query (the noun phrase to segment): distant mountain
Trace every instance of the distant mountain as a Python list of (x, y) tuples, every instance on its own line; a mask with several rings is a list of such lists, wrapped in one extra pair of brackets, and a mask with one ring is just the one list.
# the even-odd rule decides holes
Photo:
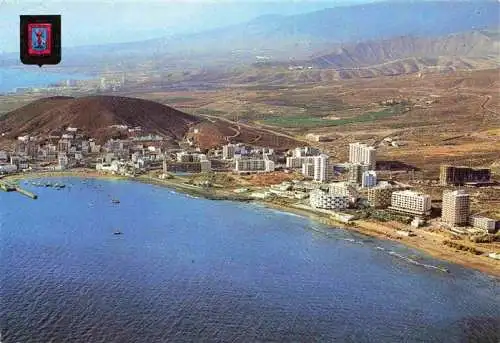
[(141, 99), (113, 96), (91, 96), (82, 98), (62, 97), (55, 97), (38, 100), (4, 115), (0, 120), (0, 132), (7, 133), (7, 138), (14, 138), (23, 134), (37, 135), (63, 131), (69, 126), (76, 127), (86, 134), (99, 139), (103, 140), (114, 133), (110, 126), (115, 125), (127, 125), (131, 127), (140, 126), (147, 132), (160, 134), (173, 140), (178, 140), (184, 137), (191, 125), (200, 121), (193, 116), (155, 102)]
[(245, 23), (188, 35), (178, 35), (144, 41), (68, 49), (64, 51), (63, 64), (75, 66), (97, 60), (111, 67), (116, 66), (118, 62), (146, 60), (153, 61), (155, 66), (159, 68), (163, 66), (173, 67), (226, 65), (235, 63), (244, 64), (255, 62), (256, 56), (263, 56), (272, 60), (295, 59), (306, 59), (337, 44), (347, 44), (405, 36), (431, 38), (455, 33), (499, 27), (500, 2), (496, 1), (481, 0), (477, 1), (399, 1), (377, 2), (368, 4), (330, 8), (304, 14), (292, 15), (266, 15)]
[[(226, 78), (224, 82), (245, 84), (254, 83), (272, 85), (318, 82), (358, 77), (390, 76), (435, 70), (442, 71), (485, 69), (500, 68), (500, 31), (482, 30), (431, 38), (406, 36), (383, 40), (376, 40), (337, 46), (328, 52), (319, 53), (310, 59), (290, 61), (266, 61), (255, 63), (253, 68), (249, 68)], [(216, 80), (215, 76), (207, 78), (210, 74), (199, 74), (192, 77), (199, 81), (203, 80), (212, 82)]]
[(371, 67), (381, 64), (393, 63), (410, 58), (425, 65), (434, 66), (439, 66), (439, 59), (452, 59), (464, 61), (471, 60), (491, 60), (495, 62), (499, 61), (500, 42), (498, 32), (490, 31), (474, 31), (465, 33), (454, 34), (443, 37), (423, 37), (405, 36), (384, 40), (370, 41), (347, 45), (337, 48), (331, 53), (314, 57), (310, 62), (314, 67), (341, 69)]

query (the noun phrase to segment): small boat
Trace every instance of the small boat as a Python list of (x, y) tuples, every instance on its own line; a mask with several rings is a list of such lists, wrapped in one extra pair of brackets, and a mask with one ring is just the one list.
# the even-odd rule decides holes
[(115, 235), (122, 235), (123, 234), (120, 230), (116, 230), (112, 233)]
[(114, 204), (118, 204), (121, 202), (117, 199), (113, 199), (110, 201)]

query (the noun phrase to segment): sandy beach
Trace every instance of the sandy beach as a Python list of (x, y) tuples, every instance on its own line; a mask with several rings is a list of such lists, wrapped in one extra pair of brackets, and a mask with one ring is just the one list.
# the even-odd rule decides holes
[(342, 228), (360, 233), (369, 236), (383, 239), (396, 241), (405, 245), (423, 252), (435, 258), (447, 261), (480, 271), (493, 276), (500, 278), (500, 261), (487, 257), (490, 252), (498, 252), (498, 244), (474, 244), (465, 240), (458, 241), (464, 245), (473, 246), (485, 253), (481, 255), (476, 255), (468, 251), (463, 251), (444, 245), (443, 241), (449, 238), (445, 235), (424, 229), (413, 229), (416, 236), (410, 237), (397, 235), (397, 223), (386, 223), (364, 220), (357, 220), (350, 224), (344, 224), (336, 221), (327, 215), (288, 205), (277, 204), (269, 201), (256, 200), (248, 197), (219, 189), (209, 188), (209, 189), (183, 183), (181, 179), (174, 178), (162, 180), (148, 176), (133, 177), (116, 176), (85, 169), (79, 169), (70, 171), (58, 172), (36, 172), (7, 176), (4, 180), (14, 182), (25, 179), (49, 177), (84, 177), (120, 180), (129, 180), (162, 186), (193, 195), (215, 200), (250, 201), (262, 204), (267, 207), (296, 214), (310, 218), (334, 228)]

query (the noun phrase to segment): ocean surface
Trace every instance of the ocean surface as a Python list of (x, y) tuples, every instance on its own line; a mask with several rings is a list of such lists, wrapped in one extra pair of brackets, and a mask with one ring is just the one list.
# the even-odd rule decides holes
[[(272, 210), (256, 205), (194, 198), (160, 187), (131, 182), (70, 178), (50, 179), (65, 184), (65, 189), (41, 188), (25, 182), (25, 187), (40, 195), (36, 201), (16, 193), (0, 192), (0, 325), (2, 342), (315, 342), (500, 342), (500, 285), (498, 280), (481, 273), (437, 260), (393, 242), (378, 240), (339, 229), (331, 229), (304, 218)], [(450, 273), (439, 271), (431, 266), (446, 267)], [(113, 235), (115, 229), (122, 230), (122, 235)], [(120, 204), (112, 204), (111, 199), (120, 199)], [(402, 256), (418, 262), (413, 264)]]
[(63, 73), (49, 70), (47, 66), (40, 68), (37, 66), (27, 65), (16, 68), (0, 68), (0, 93), (5, 93), (13, 91), (18, 87), (44, 87), (57, 82), (68, 80), (84, 80), (92, 77), (83, 74)]

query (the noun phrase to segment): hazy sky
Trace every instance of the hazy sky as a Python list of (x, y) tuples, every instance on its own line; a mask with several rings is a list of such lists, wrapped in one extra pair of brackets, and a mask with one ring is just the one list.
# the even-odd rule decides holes
[(93, 0), (89, 1), (73, 0), (0, 0), (0, 52), (19, 51), (19, 14), (62, 14), (62, 43), (64, 47), (115, 42), (124, 42), (159, 37), (171, 34), (192, 32), (244, 22), (265, 14), (294, 14), (308, 12), (334, 6), (372, 2), (377, 0), (277, 0), (273, 1), (257, 0), (240, 1), (236, 0), (135, 0)]

